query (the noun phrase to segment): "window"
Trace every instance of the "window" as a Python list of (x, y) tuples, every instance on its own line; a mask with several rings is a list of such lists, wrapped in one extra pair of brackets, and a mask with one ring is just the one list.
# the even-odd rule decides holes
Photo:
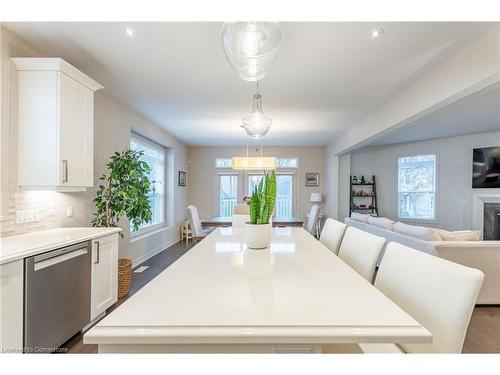
[(257, 174), (259, 175), (253, 174), (249, 174), (248, 177), (248, 195), (251, 196), (253, 192), (260, 182), (262, 180), (263, 176), (262, 174)]
[(235, 173), (234, 175), (219, 175), (219, 215), (223, 217), (232, 217), (234, 208), (237, 202), (237, 181), (238, 177)]
[(278, 158), (276, 164), (277, 168), (298, 168), (298, 159), (296, 158)]
[(289, 174), (277, 174), (277, 184), (276, 207), (275, 211), (277, 217), (291, 217), (293, 212), (293, 175)]
[(217, 158), (216, 161), (216, 168), (232, 168), (232, 159), (230, 158)]
[(436, 181), (436, 154), (422, 155), (398, 158), (398, 217), (401, 219), (424, 220), (435, 220)]
[(166, 152), (165, 148), (159, 145), (134, 134), (133, 134), (130, 141), (130, 147), (132, 150), (143, 151), (144, 153), (142, 160), (148, 163), (152, 168), (149, 178), (153, 183), (155, 191), (149, 195), (149, 200), (152, 211), (152, 221), (148, 223), (144, 223), (139, 229), (140, 230), (163, 224), (165, 221), (165, 172)]
[[(277, 174), (276, 179), (276, 194), (275, 217), (289, 217), (293, 216), (293, 174)], [(249, 174), (248, 177), (248, 195), (251, 195), (254, 190), (258, 185), (263, 177), (263, 175), (253, 175)]]

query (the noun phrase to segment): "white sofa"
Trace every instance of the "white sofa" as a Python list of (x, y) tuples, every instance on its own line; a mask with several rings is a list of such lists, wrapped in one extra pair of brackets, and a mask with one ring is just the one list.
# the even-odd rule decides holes
[[(386, 228), (356, 220), (352, 218), (345, 218), (344, 222), (349, 226), (352, 226), (373, 234), (386, 238), (387, 242), (396, 242), (410, 247), (463, 265), (481, 270), (485, 276), (484, 282), (480, 293), (477, 300), (477, 304), (500, 304), (500, 241), (428, 241), (402, 234)], [(382, 252), (379, 262), (383, 256)]]

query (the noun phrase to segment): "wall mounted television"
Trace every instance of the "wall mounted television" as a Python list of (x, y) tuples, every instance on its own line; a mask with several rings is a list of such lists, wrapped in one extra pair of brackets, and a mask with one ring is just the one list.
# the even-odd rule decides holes
[(473, 150), (472, 184), (472, 188), (500, 188), (500, 146), (495, 147), (479, 148)]

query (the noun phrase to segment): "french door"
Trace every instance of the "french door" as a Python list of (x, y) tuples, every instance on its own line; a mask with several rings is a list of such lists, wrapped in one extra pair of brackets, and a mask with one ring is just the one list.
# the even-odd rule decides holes
[[(277, 193), (275, 209), (275, 217), (288, 217), (295, 216), (297, 203), (296, 175), (292, 172), (276, 172), (277, 184)], [(244, 194), (250, 196), (263, 177), (263, 173), (245, 172), (244, 177), (244, 185), (245, 189)]]
[(219, 216), (226, 217), (232, 217), (234, 209), (234, 207), (238, 202), (238, 174), (219, 174), (219, 195), (218, 199), (219, 203)]

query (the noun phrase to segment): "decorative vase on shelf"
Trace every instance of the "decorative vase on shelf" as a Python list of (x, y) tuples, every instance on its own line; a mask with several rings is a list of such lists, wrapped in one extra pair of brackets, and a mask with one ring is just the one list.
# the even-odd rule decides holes
[(276, 197), (276, 176), (274, 170), (270, 173), (266, 173), (259, 183), (254, 189), (249, 204), (250, 221), (245, 224), (244, 241), (249, 249), (264, 249), (270, 246), (272, 230), (271, 217), (274, 209)]

